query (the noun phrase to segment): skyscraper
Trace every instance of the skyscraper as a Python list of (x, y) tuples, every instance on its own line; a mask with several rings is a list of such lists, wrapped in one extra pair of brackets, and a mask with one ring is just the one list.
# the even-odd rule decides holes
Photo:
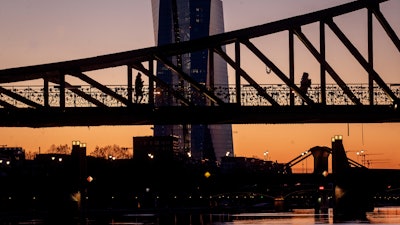
[[(156, 44), (161, 45), (191, 40), (215, 34), (224, 32), (223, 8), (221, 0), (152, 0), (152, 6), (154, 30)], [(189, 153), (196, 159), (203, 159), (218, 160), (228, 152), (233, 156), (232, 128), (230, 124), (218, 125), (196, 124), (183, 124), (179, 125), (154, 125), (154, 136), (163, 136), (174, 135), (179, 137), (180, 147)], [(208, 78), (208, 49), (181, 55), (169, 59), (195, 80), (200, 83), (206, 85), (210, 82)], [(228, 87), (228, 75), (226, 62), (217, 56), (214, 56), (214, 80), (215, 86), (224, 87)], [(157, 76), (165, 82), (172, 85), (176, 88), (181, 88), (189, 91), (191, 87), (181, 80), (163, 65), (157, 64)], [(166, 94), (156, 98), (156, 105), (160, 106), (165, 105), (178, 105), (177, 101)], [(190, 99), (198, 105), (206, 105), (207, 101), (204, 97), (200, 97), (196, 95), (192, 95)]]

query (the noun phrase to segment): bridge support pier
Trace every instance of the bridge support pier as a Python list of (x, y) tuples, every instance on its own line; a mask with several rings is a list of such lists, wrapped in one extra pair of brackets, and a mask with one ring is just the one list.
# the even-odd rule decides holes
[(274, 199), (274, 210), (277, 212), (281, 212), (286, 211), (285, 202), (285, 201), (283, 197), (278, 197)]
[(329, 195), (326, 191), (322, 189), (323, 190), (319, 190), (319, 194), (318, 197), (317, 202), (314, 209), (316, 214), (327, 214), (329, 210)]
[(367, 220), (366, 216), (366, 212), (373, 210), (372, 200), (372, 196), (366, 182), (362, 181), (361, 177), (365, 177), (357, 173), (351, 172), (344, 178), (343, 176), (337, 177), (337, 181), (335, 185), (334, 192), (334, 212), (333, 210), (334, 221), (338, 221), (359, 220)]
[(333, 218), (334, 222), (349, 221), (355, 220), (366, 221), (366, 212), (373, 210), (372, 201), (372, 191), (367, 169), (365, 168), (350, 167), (343, 145), (341, 136), (336, 136), (332, 140), (332, 170), (334, 178), (334, 195)]
[(75, 215), (78, 219), (83, 221), (86, 220), (87, 200), (86, 201), (87, 191), (87, 186), (88, 182), (86, 178), (87, 178), (87, 172), (86, 149), (86, 144), (79, 141), (74, 141), (72, 146), (71, 159), (72, 168), (71, 169), (72, 184), (75, 192), (74, 194), (78, 196), (76, 199), (76, 206), (77, 206), (76, 210), (77, 215)]

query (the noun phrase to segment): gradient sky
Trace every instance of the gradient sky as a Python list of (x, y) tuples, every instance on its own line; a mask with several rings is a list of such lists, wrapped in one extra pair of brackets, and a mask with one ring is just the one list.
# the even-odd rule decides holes
[[(149, 0), (119, 0), (115, 1), (101, 0), (70, 1), (58, 0), (17, 0), (0, 2), (0, 69), (48, 63), (89, 57), (154, 46), (151, 5)], [(343, 135), (345, 147), (350, 157), (357, 161), (356, 151), (364, 150), (367, 154), (366, 159), (370, 160), (370, 166), (374, 168), (400, 168), (400, 126), (396, 123), (384, 123), (382, 124), (297, 124), (281, 125), (275, 124), (233, 125), (234, 150), (236, 156), (245, 156), (262, 158), (265, 151), (269, 151), (269, 159), (286, 162), (292, 159), (302, 152), (316, 146), (331, 146), (331, 137), (338, 134)], [(100, 146), (116, 144), (122, 147), (132, 147), (132, 136), (153, 135), (150, 126), (100, 126), (95, 127), (29, 128), (0, 128), (0, 145), (20, 146), (29, 151), (44, 152), (53, 144), (60, 145), (71, 144), (74, 139), (87, 143), (88, 151)], [(351, 1), (345, 0), (281, 0), (277, 1), (257, 0), (223, 0), (225, 29), (229, 31), (262, 24), (338, 5)], [(387, 83), (400, 83), (400, 54), (385, 36), (380, 27), (376, 26), (374, 39), (376, 43), (375, 56), (375, 68)], [(346, 83), (366, 82), (366, 74), (350, 55), (328, 31), (327, 59)], [(366, 12), (359, 12), (354, 14), (334, 19), (363, 54), (366, 55)], [(253, 42), (265, 53), (287, 74), (287, 34), (276, 34)], [(296, 84), (300, 79), (300, 74), (304, 71), (309, 72), (314, 83), (318, 83), (319, 65), (302, 45), (296, 45)], [(242, 62), (244, 68), (260, 84), (281, 82), (274, 75), (265, 73), (265, 67), (258, 63), (250, 55)], [(381, 5), (381, 10), (399, 37), (400, 34), (400, 1), (392, 0)], [(315, 24), (302, 28), (312, 42), (319, 41)], [(108, 78), (105, 72), (102, 78), (107, 84), (124, 84), (126, 79), (115, 76)]]

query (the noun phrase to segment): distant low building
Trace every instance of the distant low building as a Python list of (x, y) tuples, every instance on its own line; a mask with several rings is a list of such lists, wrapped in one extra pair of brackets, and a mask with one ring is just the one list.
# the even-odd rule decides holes
[(38, 154), (36, 155), (34, 161), (30, 160), (28, 163), (32, 167), (30, 172), (31, 174), (36, 176), (40, 175), (53, 176), (57, 176), (63, 173), (65, 173), (66, 168), (69, 166), (71, 159), (71, 155), (67, 154), (51, 153), (47, 153), (45, 154)]
[(22, 147), (0, 147), (0, 166), (1, 168), (8, 167), (15, 167), (13, 166), (20, 165), (25, 159), (25, 152)]
[(44, 164), (53, 163), (51, 162), (58, 163), (65, 162), (66, 158), (67, 159), (69, 160), (71, 156), (66, 154), (52, 153), (48, 153), (46, 154), (37, 154), (35, 158), (36, 161)]
[(222, 157), (221, 163), (220, 168), (221, 166), (221, 172), (224, 173), (247, 172), (256, 173), (258, 172), (274, 174), (284, 173), (284, 164), (276, 162), (271, 161), (267, 161), (255, 158), (241, 157)]
[(181, 157), (183, 153), (180, 150), (178, 142), (178, 138), (175, 136), (141, 136), (137, 137), (133, 137), (133, 159), (146, 160), (150, 159), (155, 160), (160, 160), (160, 159), (164, 160), (173, 159), (179, 157)]

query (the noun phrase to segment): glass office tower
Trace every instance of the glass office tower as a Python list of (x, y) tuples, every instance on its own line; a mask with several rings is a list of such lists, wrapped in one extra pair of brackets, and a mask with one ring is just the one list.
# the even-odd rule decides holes
[[(224, 32), (223, 8), (221, 0), (152, 0), (152, 6), (154, 30), (156, 44), (161, 45), (186, 41)], [(200, 159), (219, 160), (229, 152), (229, 156), (233, 156), (232, 127), (230, 124), (218, 125), (196, 124), (183, 124), (179, 125), (154, 125), (154, 136), (166, 136), (173, 135), (179, 137), (179, 144), (181, 149), (189, 154), (195, 159)], [(169, 59), (186, 73), (198, 82), (205, 85), (209, 83), (208, 76), (208, 50), (200, 51), (173, 57)], [(163, 65), (160, 62), (157, 66), (157, 76), (165, 82), (173, 85), (175, 89), (181, 89), (190, 90), (190, 86), (185, 81), (181, 80)], [(228, 80), (227, 65), (219, 56), (215, 55), (214, 60), (214, 79), (215, 87), (228, 87)], [(166, 105), (179, 105), (178, 101), (166, 93), (156, 96), (155, 104), (159, 106)], [(190, 99), (198, 105), (204, 105), (208, 104), (205, 98), (199, 95), (191, 94)]]

